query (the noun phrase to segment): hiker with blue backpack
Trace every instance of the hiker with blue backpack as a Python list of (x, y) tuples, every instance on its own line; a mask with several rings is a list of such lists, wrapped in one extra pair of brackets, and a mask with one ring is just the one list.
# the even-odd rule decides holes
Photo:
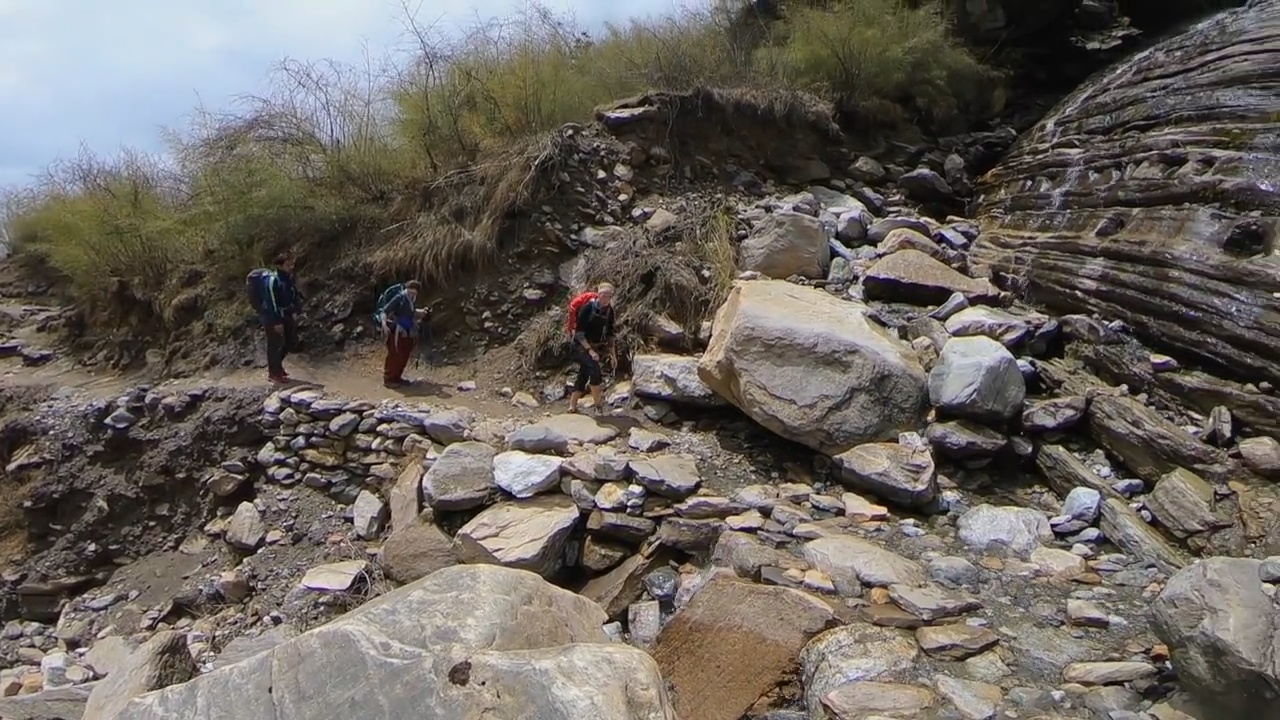
[(414, 307), (422, 285), (417, 280), (412, 280), (391, 286), (380, 296), (375, 314), (375, 322), (382, 330), (385, 336), (387, 351), (383, 374), (384, 386), (397, 387), (412, 384), (402, 376), (412, 357), (417, 341), (416, 325), (422, 321), (428, 310)]
[(283, 362), (296, 343), (296, 323), (295, 314), (301, 298), (296, 288), (293, 272), (295, 264), (294, 258), (285, 252), (273, 258), (273, 269), (260, 268), (248, 273), (247, 288), (250, 303), (257, 315), (266, 335), (266, 345), (268, 376), (270, 382), (279, 384), (289, 382), (290, 378), (284, 369)]

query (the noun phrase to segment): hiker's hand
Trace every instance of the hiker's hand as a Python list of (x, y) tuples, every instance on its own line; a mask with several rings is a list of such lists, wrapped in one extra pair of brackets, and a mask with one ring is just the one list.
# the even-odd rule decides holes
[(591, 358), (596, 361), (600, 360), (598, 353), (593, 349), (588, 351)]

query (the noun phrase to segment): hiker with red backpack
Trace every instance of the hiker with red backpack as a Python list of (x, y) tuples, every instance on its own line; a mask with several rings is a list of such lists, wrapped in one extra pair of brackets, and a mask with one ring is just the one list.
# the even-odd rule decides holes
[(384, 333), (387, 350), (383, 373), (384, 386), (397, 387), (412, 384), (402, 376), (412, 357), (417, 340), (415, 325), (422, 321), (427, 310), (414, 307), (422, 285), (415, 279), (401, 284), (396, 284), (385, 290), (379, 299), (375, 316), (375, 321)]
[(283, 368), (283, 360), (296, 344), (296, 324), (295, 313), (301, 297), (296, 288), (293, 272), (295, 265), (294, 257), (282, 252), (273, 259), (273, 269), (255, 269), (247, 276), (247, 289), (249, 301), (257, 315), (265, 333), (268, 374), (269, 382), (280, 384), (289, 382), (290, 378)]
[(569, 413), (576, 413), (581, 399), (589, 387), (596, 414), (602, 414), (604, 405), (602, 396), (603, 376), (600, 361), (600, 351), (607, 351), (615, 368), (617, 362), (614, 344), (615, 334), (615, 310), (612, 304), (614, 289), (611, 284), (602, 283), (595, 292), (581, 293), (570, 302), (569, 323), (572, 357), (580, 364), (569, 400)]

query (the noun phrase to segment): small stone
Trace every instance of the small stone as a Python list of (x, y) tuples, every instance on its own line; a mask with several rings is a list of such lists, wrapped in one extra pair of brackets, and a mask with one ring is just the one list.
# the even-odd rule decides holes
[(386, 504), (375, 494), (367, 490), (361, 490), (357, 496), (352, 508), (354, 529), (357, 536), (362, 539), (374, 539), (381, 533), (386, 520), (388, 512)]
[(256, 549), (263, 539), (266, 532), (266, 528), (259, 512), (252, 502), (241, 502), (231, 517), (226, 528), (225, 537), (227, 542), (238, 549), (251, 551)]
[(1063, 672), (1063, 677), (1066, 682), (1077, 683), (1084, 685), (1100, 685), (1121, 684), (1151, 677), (1158, 673), (1157, 668), (1149, 663), (1137, 662), (1080, 662), (1067, 665)]
[(1072, 598), (1067, 600), (1067, 616), (1072, 625), (1087, 627), (1102, 628), (1108, 627), (1110, 623), (1109, 615), (1095, 604), (1085, 600)]

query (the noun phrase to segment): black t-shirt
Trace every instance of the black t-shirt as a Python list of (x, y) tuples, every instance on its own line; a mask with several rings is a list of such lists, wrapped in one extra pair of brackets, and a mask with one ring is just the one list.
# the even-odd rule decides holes
[(598, 301), (593, 300), (579, 308), (576, 323), (575, 339), (579, 341), (584, 339), (589, 343), (596, 345), (601, 344), (612, 338), (614, 334), (614, 309), (612, 305), (605, 307), (600, 306)]

